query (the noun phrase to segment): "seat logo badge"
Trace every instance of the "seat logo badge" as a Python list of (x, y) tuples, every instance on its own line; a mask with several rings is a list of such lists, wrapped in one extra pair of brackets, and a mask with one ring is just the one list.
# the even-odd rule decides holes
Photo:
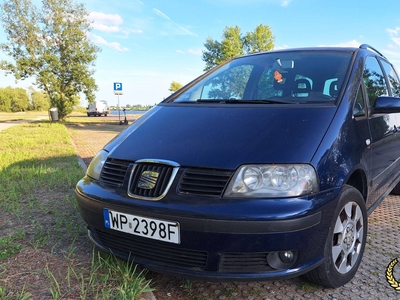
[(154, 188), (158, 179), (159, 174), (158, 172), (150, 171), (144, 171), (141, 175), (138, 181), (137, 187), (143, 189), (145, 189), (150, 190)]

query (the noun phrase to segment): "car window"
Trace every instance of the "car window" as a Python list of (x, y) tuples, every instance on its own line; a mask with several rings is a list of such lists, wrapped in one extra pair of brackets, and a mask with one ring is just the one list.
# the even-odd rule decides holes
[(205, 84), (200, 95), (200, 99), (235, 99), (242, 100), (244, 95), (245, 89), (249, 79), (253, 66), (249, 65), (239, 65), (241, 66), (234, 67), (220, 73), (216, 76), (211, 79), (207, 82)]
[(375, 103), (376, 98), (380, 96), (388, 95), (388, 90), (384, 76), (381, 68), (376, 58), (374, 57), (368, 57), (365, 66), (363, 76), (366, 89), (370, 106), (373, 107)]
[(363, 94), (361, 86), (360, 87), (358, 90), (356, 99), (355, 104), (353, 110), (353, 114), (355, 117), (359, 117), (367, 115), (366, 114), (365, 103), (364, 94)]
[(182, 92), (169, 98), (166, 102), (212, 102), (216, 100), (220, 103), (235, 103), (235, 100), (248, 103), (324, 103), (329, 102), (334, 103), (337, 99), (349, 68), (353, 52), (347, 51), (305, 51), (281, 52), (277, 53), (271, 52), (262, 53), (238, 58), (211, 72), (190, 86), (182, 88)]
[(398, 77), (394, 69), (390, 64), (385, 61), (381, 60), (382, 65), (388, 78), (389, 83), (392, 96), (399, 97), (400, 97), (400, 82)]

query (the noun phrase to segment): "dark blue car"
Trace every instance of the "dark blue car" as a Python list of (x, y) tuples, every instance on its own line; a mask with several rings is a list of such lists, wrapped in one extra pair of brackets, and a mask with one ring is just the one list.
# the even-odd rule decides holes
[(100, 248), (159, 272), (211, 280), (252, 280), (281, 279), (305, 274), (308, 279), (324, 286), (337, 287), (346, 283), (355, 275), (361, 261), (367, 237), (367, 217), (390, 192), (400, 192), (400, 83), (394, 68), (383, 55), (368, 45), (357, 48), (322, 48), (290, 49), (260, 53), (234, 59), (201, 76), (156, 106), (115, 138), (94, 157), (84, 178), (77, 183), (76, 194), (82, 217), (88, 225), (90, 239)]

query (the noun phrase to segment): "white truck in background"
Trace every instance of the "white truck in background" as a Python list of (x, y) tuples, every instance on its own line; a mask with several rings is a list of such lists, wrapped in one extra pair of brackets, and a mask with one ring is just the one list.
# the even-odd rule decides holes
[(109, 115), (109, 108), (106, 100), (100, 100), (90, 104), (89, 105), (87, 109), (87, 116), (100, 116), (102, 115), (107, 116), (108, 113)]

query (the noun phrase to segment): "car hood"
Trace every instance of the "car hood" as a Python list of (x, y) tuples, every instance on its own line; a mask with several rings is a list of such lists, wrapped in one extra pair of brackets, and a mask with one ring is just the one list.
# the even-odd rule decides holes
[(139, 119), (113, 140), (104, 148), (110, 152), (111, 158), (135, 161), (141, 159), (160, 159), (173, 161), (182, 166), (190, 166), (214, 168), (234, 169), (243, 164), (260, 163), (305, 163), (310, 162), (325, 133), (336, 111), (336, 106), (278, 106), (274, 105), (256, 106), (223, 105), (207, 106), (191, 104), (187, 105), (174, 105), (168, 104), (155, 107)]

